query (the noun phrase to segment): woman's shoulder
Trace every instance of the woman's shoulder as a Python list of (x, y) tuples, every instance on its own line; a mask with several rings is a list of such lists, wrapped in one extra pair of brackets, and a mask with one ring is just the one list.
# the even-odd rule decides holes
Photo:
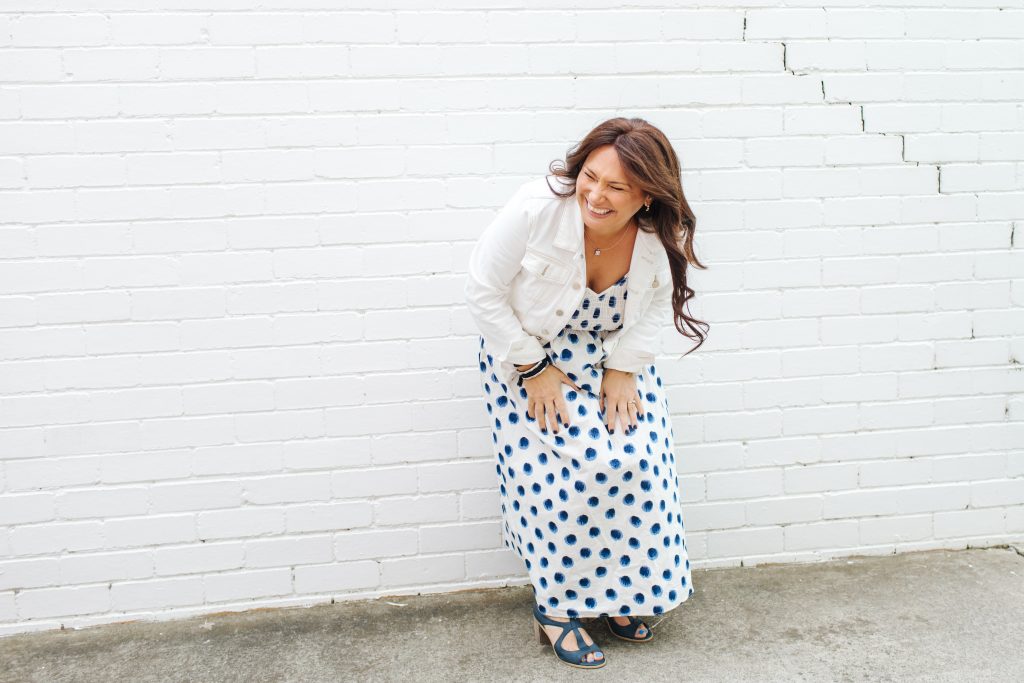
[(510, 202), (516, 203), (526, 208), (532, 213), (542, 213), (546, 210), (556, 210), (570, 198), (558, 196), (554, 190), (565, 194), (567, 189), (571, 189), (571, 185), (567, 185), (557, 176), (548, 175), (530, 178), (519, 185), (514, 192)]
[(564, 201), (565, 197), (560, 197), (555, 191), (564, 194), (568, 191), (572, 191), (573, 187), (557, 176), (545, 175), (530, 178), (520, 183), (516, 189), (514, 195), (525, 200), (537, 200)]

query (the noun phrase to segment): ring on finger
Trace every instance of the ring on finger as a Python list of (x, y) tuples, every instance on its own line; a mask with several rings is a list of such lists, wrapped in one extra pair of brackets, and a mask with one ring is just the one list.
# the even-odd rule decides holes
[[(634, 424), (627, 425), (627, 433), (633, 430), (637, 429), (638, 425)], [(634, 408), (635, 411), (638, 403), (634, 400), (628, 400), (628, 405)]]

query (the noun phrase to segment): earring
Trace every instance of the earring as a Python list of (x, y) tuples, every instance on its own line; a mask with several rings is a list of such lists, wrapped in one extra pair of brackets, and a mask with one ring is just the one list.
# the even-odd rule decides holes
[(649, 212), (650, 208), (650, 202), (649, 202), (645, 204), (645, 212)]

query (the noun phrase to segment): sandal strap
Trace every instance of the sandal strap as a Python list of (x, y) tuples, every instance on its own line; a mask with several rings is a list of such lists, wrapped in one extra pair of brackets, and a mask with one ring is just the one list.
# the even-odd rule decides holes
[(642, 618), (630, 615), (626, 617), (629, 621), (629, 625), (620, 625), (610, 616), (606, 616), (606, 621), (611, 629), (620, 634), (630, 638), (635, 638), (637, 630), (642, 626), (650, 630), (644, 623)]
[(575, 633), (577, 638), (577, 645), (581, 642), (578, 629), (571, 619), (568, 623), (564, 625), (561, 633), (555, 643), (555, 647), (560, 650), (564, 650), (566, 652), (570, 652), (562, 646), (562, 642), (570, 632), (570, 631)]
[[(564, 657), (569, 657), (576, 663), (584, 663), (585, 656), (591, 653), (595, 653), (600, 650), (599, 646), (594, 641), (590, 645), (586, 645), (579, 628), (579, 623), (577, 619), (571, 619), (567, 626), (571, 626), (571, 628), (564, 628), (562, 633), (556, 641), (555, 646), (556, 650)], [(571, 630), (576, 637), (577, 650), (568, 650), (562, 646), (562, 642)], [(594, 663), (598, 662), (595, 658)]]
[[(552, 625), (561, 628), (562, 632), (553, 643), (555, 649), (563, 659), (568, 658), (577, 664), (584, 663), (585, 654), (597, 653), (600, 649), (595, 641), (587, 646), (579, 629), (581, 624), (578, 618), (569, 618), (569, 622), (558, 622), (539, 612), (535, 605), (534, 614), (542, 624)], [(576, 637), (577, 650), (566, 650), (562, 645), (563, 641), (571, 631)], [(593, 663), (599, 661), (595, 659)]]

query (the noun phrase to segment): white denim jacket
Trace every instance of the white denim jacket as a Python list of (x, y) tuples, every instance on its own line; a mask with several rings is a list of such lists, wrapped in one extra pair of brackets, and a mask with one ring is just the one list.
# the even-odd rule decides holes
[[(562, 200), (549, 189), (546, 176), (523, 183), (480, 236), (471, 253), (464, 293), (468, 308), (498, 366), (499, 377), (513, 385), (516, 377), (515, 366), (535, 362), (546, 356), (542, 345), (557, 336), (582, 301), (586, 284), (586, 263), (583, 251), (584, 223), (575, 194)], [(672, 279), (666, 252), (658, 236), (641, 230), (637, 232), (628, 273), (622, 328), (608, 333), (603, 342), (605, 367), (636, 373), (654, 360), (661, 327), (671, 320)], [(550, 175), (552, 187), (561, 188), (560, 179)]]

